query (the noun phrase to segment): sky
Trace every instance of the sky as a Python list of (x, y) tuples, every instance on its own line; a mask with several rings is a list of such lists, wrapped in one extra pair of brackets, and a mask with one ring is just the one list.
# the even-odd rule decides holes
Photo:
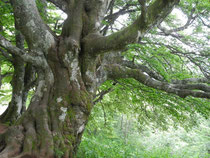
[(6, 110), (7, 106), (4, 106), (0, 105), (0, 115)]
[[(4, 98), (2, 102), (2, 97), (5, 97), (2, 95), (0, 95), (1, 102), (0, 103), (0, 115), (6, 110), (7, 106), (9, 103), (10, 99), (8, 98), (6, 102)], [(11, 88), (10, 84), (4, 84), (2, 85), (0, 90), (2, 90), (9, 91)], [(9, 92), (5, 95), (10, 95), (13, 93)]]

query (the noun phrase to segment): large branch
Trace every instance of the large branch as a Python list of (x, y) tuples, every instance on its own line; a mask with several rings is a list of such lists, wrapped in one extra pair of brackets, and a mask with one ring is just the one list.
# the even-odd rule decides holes
[(97, 36), (99, 37), (91, 36), (90, 34), (90, 38), (86, 37), (86, 41), (84, 38), (85, 47), (85, 50), (91, 53), (98, 54), (115, 50), (123, 49), (126, 45), (132, 43), (136, 42), (141, 38), (153, 27), (163, 21), (166, 16), (171, 12), (173, 8), (179, 1), (180, 0), (157, 0), (146, 9), (143, 7), (141, 15), (140, 15), (134, 23), (121, 31), (117, 32), (105, 37)]
[(206, 78), (187, 78), (189, 79), (177, 80), (172, 80), (172, 83), (176, 84), (180, 84), (195, 83), (205, 83), (210, 84), (210, 80)]
[(161, 90), (166, 92), (169, 93), (175, 94), (183, 98), (190, 96), (201, 98), (210, 98), (210, 86), (209, 86), (205, 84), (176, 84), (165, 82), (160, 81), (156, 80), (145, 74), (140, 70), (136, 69), (132, 69), (120, 66), (121, 65), (114, 64), (112, 65), (107, 65), (105, 66), (107, 71), (108, 71), (108, 78), (110, 79), (114, 79), (114, 80), (122, 78), (133, 78), (146, 86)]
[(110, 54), (105, 54), (104, 57), (104, 61), (103, 59), (104, 64), (116, 64), (126, 67), (133, 69), (137, 69), (141, 70), (141, 71), (146, 73), (151, 77), (157, 80), (163, 81), (164, 79), (161, 75), (156, 72), (145, 65), (136, 63), (135, 61), (135, 57), (134, 55), (133, 61), (128, 61), (130, 60), (125, 59), (125, 57), (120, 54), (122, 53), (108, 53)]
[(141, 64), (137, 64), (131, 61), (125, 60), (119, 60), (118, 63), (119, 65), (129, 67), (127, 68), (136, 69), (142, 70), (141, 71), (146, 73), (153, 78), (157, 80), (163, 81), (164, 79), (163, 77), (154, 71), (150, 70), (147, 66)]
[(41, 18), (39, 12), (38, 12), (36, 4), (34, 0), (11, 0), (11, 3), (13, 7), (14, 11), (16, 25), (18, 30), (22, 31), (21, 32), (24, 36), (28, 44), (30, 49), (35, 49), (35, 50), (39, 49), (40, 51), (47, 52), (50, 47), (55, 43), (55, 40), (53, 36), (48, 29), (46, 25)]
[(33, 64), (34, 65), (44, 67), (46, 66), (45, 60), (40, 56), (33, 56), (28, 53), (27, 54), (24, 50), (20, 49), (17, 47), (13, 45), (1, 35), (0, 36), (0, 46), (4, 48), (10, 53), (18, 56), (22, 58), (25, 62), (29, 62)]

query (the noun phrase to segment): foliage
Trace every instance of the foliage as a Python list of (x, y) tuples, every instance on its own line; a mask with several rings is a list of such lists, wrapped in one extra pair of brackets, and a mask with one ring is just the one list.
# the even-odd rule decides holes
[[(189, 78), (197, 78), (205, 76), (208, 78), (210, 74), (209, 47), (209, 26), (207, 22), (210, 6), (208, 0), (202, 1), (189, 0), (185, 1), (181, 1), (179, 5), (174, 10), (163, 22), (149, 32), (139, 43), (129, 45), (123, 54), (124, 58), (137, 65), (145, 66), (157, 74), (166, 82), (172, 83), (176, 80), (183, 80)], [(162, 91), (147, 87), (132, 79), (123, 79), (115, 81), (109, 81), (102, 85), (98, 93), (111, 89), (108, 96), (105, 96), (106, 102), (101, 102), (105, 107), (109, 108), (110, 113), (114, 113), (117, 111), (124, 112), (129, 115), (133, 115), (138, 120), (142, 127), (151, 123), (158, 128), (167, 129), (168, 124), (176, 127), (180, 125), (187, 129), (190, 128), (198, 123), (197, 113), (208, 119), (210, 115), (210, 104), (208, 99), (199, 99), (192, 97), (188, 97), (184, 99), (171, 94), (168, 94)], [(126, 5), (125, 5), (124, 1), (118, 0), (113, 11), (115, 13), (119, 13), (127, 19), (127, 23), (123, 23), (124, 26), (128, 25), (134, 21), (139, 13), (137, 11), (125, 14), (122, 11), (127, 4), (129, 10), (139, 10), (138, 1), (127, 1)], [(109, 22), (112, 31), (118, 30), (119, 24)], [(147, 1), (147, 5), (148, 5), (154, 1)]]
[(117, 112), (114, 116), (106, 108), (106, 116), (107, 121), (105, 125), (103, 114), (103, 108), (95, 107), (90, 121), (86, 130), (81, 144), (79, 150), (78, 154), (78, 158), (100, 158), (104, 157), (111, 158), (135, 158), (137, 157), (150, 158), (207, 158), (208, 157), (209, 129), (210, 131), (209, 121), (202, 118), (203, 117), (198, 117), (199, 119), (200, 125), (193, 128), (187, 131), (180, 127), (178, 129), (174, 129), (172, 126), (166, 131), (159, 130), (153, 126), (146, 126), (142, 129), (139, 128), (138, 121), (125, 115), (124, 112)]
[[(78, 157), (96, 158), (105, 157), (127, 158), (132, 157), (156, 158), (163, 157), (181, 157), (202, 157), (208, 158), (205, 145), (209, 144), (209, 126), (210, 106), (209, 99), (201, 99), (193, 97), (182, 98), (172, 94), (146, 86), (131, 78), (106, 81), (97, 92), (95, 100), (97, 103), (93, 111), (79, 150)], [(129, 44), (122, 54), (124, 59), (131, 62), (135, 65), (140, 65), (146, 67), (159, 77), (161, 82), (166, 83), (173, 83), (178, 80), (184, 80), (190, 78), (200, 78), (204, 77), (209, 79), (210, 73), (209, 34), (209, 11), (210, 9), (209, 0), (181, 0), (180, 4), (176, 6), (174, 10), (166, 19), (151, 30), (141, 39), (135, 44)], [(142, 13), (141, 9), (142, 7), (137, 0), (115, 0), (113, 8), (108, 10), (106, 17), (103, 20), (100, 28), (103, 35), (108, 35), (131, 24)], [(11, 98), (12, 88), (10, 85), (14, 70), (13, 63), (9, 58), (13, 56), (8, 53), (3, 53), (6, 49), (0, 48), (0, 74), (2, 77), (2, 85), (0, 91), (0, 101), (1, 105), (7, 105)], [(43, 20), (55, 35), (60, 35), (66, 14), (61, 11), (53, 4), (40, 0), (36, 0), (39, 12)], [(0, 0), (0, 34), (2, 35), (12, 43), (16, 45), (15, 35), (16, 31), (12, 7), (10, 4)], [(27, 104), (29, 104), (31, 97), (34, 94), (35, 86), (30, 88)], [(54, 149), (57, 157), (61, 157), (64, 153), (58, 149)], [(31, 53), (25, 41), (25, 49), (26, 53)], [(154, 2), (154, 0), (146, 0), (146, 6)], [(177, 146), (183, 146), (176, 149), (176, 141), (181, 143)], [(100, 95), (107, 91), (106, 95), (102, 96)], [(209, 81), (204, 84), (210, 85)]]
[(183, 99), (175, 95), (171, 95), (161, 91), (151, 88), (149, 88), (132, 79), (122, 79), (114, 82), (117, 83), (113, 86), (113, 81), (109, 81), (102, 85), (101, 90), (104, 91), (110, 88), (113, 90), (107, 95), (104, 98), (97, 106), (104, 106), (113, 116), (116, 112), (120, 112), (124, 113), (130, 117), (134, 117), (138, 120), (139, 124), (143, 127), (146, 125), (152, 124), (157, 128), (167, 129), (167, 127), (172, 125), (175, 127), (180, 126), (180, 125), (187, 129), (197, 124), (197, 113), (200, 113), (204, 118), (209, 118), (209, 113), (210, 105), (208, 100), (204, 99), (198, 99), (190, 97), (186, 99)]

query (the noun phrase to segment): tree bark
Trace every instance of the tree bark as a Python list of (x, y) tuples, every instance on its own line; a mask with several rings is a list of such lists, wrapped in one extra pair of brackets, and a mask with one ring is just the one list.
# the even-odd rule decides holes
[[(38, 84), (36, 89), (36, 93), (32, 99), (28, 109), (20, 119), (16, 123), (16, 125), (10, 127), (0, 138), (0, 150), (1, 148), (0, 156), (1, 158), (16, 157), (23, 157), (27, 155), (35, 157), (75, 157), (78, 146), (81, 140), (81, 137), (87, 123), (90, 112), (92, 108), (92, 102), (90, 93), (87, 91), (81, 75), (78, 63), (74, 61), (71, 67), (67, 68), (61, 59), (66, 47), (62, 45), (57, 49), (52, 50), (49, 53), (49, 58), (48, 62), (50, 66), (51, 70), (44, 70), (47, 71), (52, 71), (53, 79), (54, 80), (53, 84), (48, 82), (45, 72), (41, 69), (38, 73)], [(75, 52), (71, 52), (72, 60), (79, 60), (74, 57)]]
[(2, 81), (1, 68), (0, 66), (0, 88), (1, 90)]
[[(170, 93), (177, 93), (178, 85), (164, 84), (160, 81), (152, 79), (136, 68), (140, 68), (159, 79), (155, 74), (150, 72), (144, 67), (137, 67), (133, 70), (127, 67), (124, 69), (118, 65), (113, 65), (112, 60), (112, 56), (102, 56), (101, 54), (121, 49), (128, 44), (135, 42), (153, 27), (164, 19), (169, 14), (173, 7), (180, 0), (157, 0), (149, 6), (147, 11), (143, 12), (131, 26), (109, 36), (103, 37), (99, 34), (100, 25), (111, 0), (85, 0), (65, 0), (60, 1), (56, 0), (48, 0), (66, 12), (69, 16), (64, 23), (61, 35), (58, 37), (53, 35), (40, 16), (35, 1), (21, 0), (10, 0), (14, 10), (14, 15), (18, 31), (22, 33), (26, 40), (30, 52), (28, 52), (11, 44), (11, 43), (0, 34), (0, 45), (10, 53), (21, 58), (21, 60), (30, 65), (36, 69), (36, 80), (35, 91), (28, 108), (23, 115), (18, 118), (13, 125), (8, 128), (3, 134), (0, 134), (0, 158), (24, 158), (28, 157), (45, 158), (52, 158), (56, 157), (69, 158), (74, 158), (81, 140), (82, 135), (88, 120), (93, 104), (93, 99), (96, 94), (96, 90), (101, 83), (108, 79), (128, 78), (131, 77), (148, 86), (166, 91)], [(26, 68), (25, 69), (25, 77), (21, 76), (25, 85), (26, 91), (22, 87), (17, 91), (22, 93), (22, 103), (27, 92), (28, 82)], [(200, 93), (196, 92), (192, 94), (188, 87), (187, 93), (178, 93), (185, 96), (190, 95), (205, 97), (209, 98), (209, 93), (204, 92)], [(12, 90), (15, 91), (15, 83)], [(30, 78), (35, 75), (29, 75)], [(19, 71), (17, 74), (22, 75)], [(15, 112), (19, 112), (16, 108)]]
[[(11, 84), (13, 88), (12, 91), (12, 99), (8, 107), (4, 113), (0, 116), (1, 123), (3, 123), (11, 125), (14, 123), (21, 114), (21, 113), (23, 106), (23, 99), (24, 81), (25, 69), (24, 65), (24, 61), (19, 56), (15, 55), (13, 55), (12, 58), (12, 60), (14, 68), (13, 78), (12, 79)], [(24, 49), (24, 38), (21, 34), (21, 33), (17, 31), (16, 34), (16, 46), (20, 49)]]

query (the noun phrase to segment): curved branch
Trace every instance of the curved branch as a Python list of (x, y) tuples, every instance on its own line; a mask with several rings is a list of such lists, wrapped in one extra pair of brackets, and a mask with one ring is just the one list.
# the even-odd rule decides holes
[(203, 17), (198, 16), (201, 21), (203, 24), (205, 26), (209, 28), (210, 28), (210, 25), (205, 23), (203, 19), (201, 18)]
[(47, 1), (52, 3), (64, 12), (67, 13), (68, 11), (68, 5), (66, 1), (64, 0), (47, 0)]
[(29, 62), (33, 64), (34, 65), (42, 67), (45, 67), (46, 66), (45, 62), (42, 57), (38, 56), (33, 56), (28, 53), (27, 54), (24, 50), (20, 49), (17, 47), (13, 45), (1, 35), (0, 36), (0, 46), (4, 48), (10, 53), (18, 56), (22, 58), (25, 62)]
[(175, 84), (179, 84), (194, 83), (205, 83), (210, 84), (210, 80), (206, 78), (187, 78), (189, 79), (179, 80), (172, 80), (172, 83)]
[(183, 26), (176, 28), (168, 30), (160, 25), (158, 25), (158, 27), (164, 34), (168, 35), (174, 32), (178, 32), (186, 29), (191, 25), (197, 16), (193, 16), (194, 12), (195, 12), (195, 8), (194, 7), (191, 11), (191, 13), (188, 17), (188, 20), (187, 21)]
[(147, 66), (139, 64), (135, 64), (134, 62), (126, 60), (120, 60), (122, 61), (118, 63), (119, 65), (129, 67), (127, 68), (136, 69), (142, 70), (141, 71), (146, 73), (153, 78), (157, 80), (163, 81), (165, 79), (160, 75), (155, 72), (156, 71), (151, 71)]
[(84, 47), (87, 52), (95, 54), (99, 54), (107, 52), (114, 50), (119, 50), (125, 48), (126, 45), (138, 41), (147, 32), (153, 27), (157, 24), (163, 21), (164, 18), (171, 12), (173, 8), (179, 1), (180, 0), (156, 0), (155, 2), (148, 7), (146, 13), (142, 12), (142, 13), (133, 24), (123, 30), (105, 37), (97, 36), (99, 37), (93, 36), (91, 34), (84, 39)]
[(137, 11), (138, 10), (133, 9), (129, 9), (130, 6), (134, 6), (132, 5), (128, 5), (130, 4), (126, 5), (124, 7), (118, 11), (114, 13), (111, 12), (110, 14), (105, 17), (104, 16), (104, 20), (113, 21), (117, 19), (120, 15), (124, 15), (124, 14)]
[(209, 92), (210, 86), (202, 84), (173, 84), (156, 80), (145, 74), (140, 70), (136, 69), (131, 69), (115, 64), (111, 65), (107, 65), (105, 66), (107, 71), (108, 71), (108, 78), (111, 79), (129, 78), (133, 78), (146, 86), (161, 90), (166, 92), (169, 93), (175, 94), (183, 98), (190, 96), (201, 98), (210, 98), (210, 90)]
[(42, 52), (47, 52), (50, 47), (55, 43), (55, 40), (53, 36), (50, 32), (47, 27), (44, 23), (40, 16), (39, 12), (38, 12), (36, 4), (34, 0), (11, 0), (11, 3), (13, 7), (15, 19), (15, 23), (17, 27), (17, 29), (21, 31), (21, 32), (24, 36), (28, 44), (30, 49), (38, 49), (44, 51)]
[[(109, 93), (113, 91), (113, 87), (112, 87), (106, 90), (101, 91), (98, 95), (97, 93), (97, 95), (94, 102), (93, 103), (94, 105), (101, 101), (102, 99), (103, 101), (104, 96)], [(115, 84), (117, 83), (113, 84), (114, 87)], [(96, 100), (96, 98), (97, 98), (97, 99)]]
[(111, 24), (112, 26), (114, 23), (119, 17), (120, 16), (124, 15), (128, 13), (135, 12), (136, 10), (135, 9), (127, 10), (125, 10), (124, 8), (118, 11), (118, 12), (111, 14), (110, 14), (103, 19), (106, 20), (109, 24), (109, 25), (106, 25), (104, 26), (106, 27), (103, 27), (104, 25), (102, 26), (103, 28), (100, 32), (101, 33), (103, 33), (103, 35), (106, 35), (107, 32)]

